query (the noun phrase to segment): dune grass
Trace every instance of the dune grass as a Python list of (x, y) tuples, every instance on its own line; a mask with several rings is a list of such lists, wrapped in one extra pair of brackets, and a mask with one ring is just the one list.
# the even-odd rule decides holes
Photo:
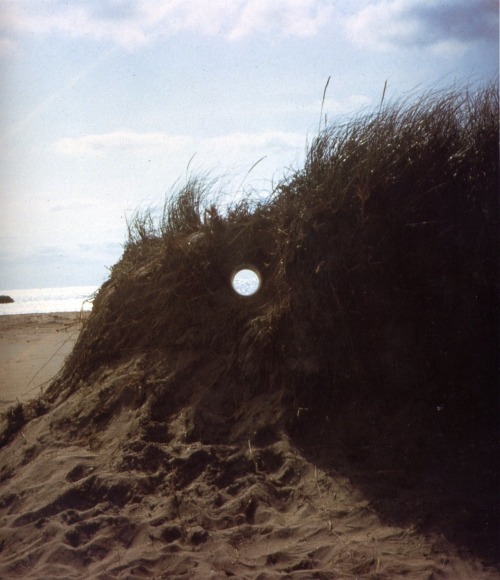
[[(95, 299), (93, 312), (53, 392), (75, 388), (103, 364), (143, 352), (159, 352), (182, 344), (194, 348), (234, 351), (235, 372), (254, 379), (265, 390), (279, 376), (293, 394), (296, 408), (327, 408), (344, 396), (376, 397), (388, 401), (399, 395), (402, 384), (428, 403), (479, 409), (494, 404), (496, 326), (498, 321), (497, 280), (498, 183), (498, 86), (494, 83), (483, 88), (431, 93), (401, 102), (384, 103), (375, 111), (323, 129), (310, 145), (304, 166), (277, 185), (266, 200), (245, 199), (222, 212), (213, 201), (213, 182), (193, 178), (168, 201), (157, 220), (150, 211), (135, 215), (129, 224), (129, 234), (122, 257)], [(250, 300), (240, 300), (230, 288), (231, 273), (242, 263), (254, 265), (262, 274), (262, 289)]]
[[(303, 167), (275, 186), (266, 200), (246, 198), (223, 211), (216, 203), (217, 185), (207, 179), (192, 178), (158, 212), (139, 212), (130, 221), (122, 259), (111, 270), (110, 279), (98, 290), (91, 314), (60, 374), (37, 403), (14, 407), (2, 419), (0, 447), (7, 444), (35, 416), (48, 412), (46, 427), (57, 447), (71, 440), (98, 452), (101, 441), (112, 439), (113, 459), (106, 450), (106, 473), (88, 475), (108, 500), (119, 476), (131, 481), (126, 501), (133, 505), (140, 489), (157, 497), (191, 490), (196, 506), (201, 494), (218, 486), (233, 496), (239, 518), (244, 504), (238, 496), (251, 498), (244, 508), (245, 518), (235, 520), (237, 532), (262, 525), (253, 521), (255, 480), (265, 483), (265, 518), (269, 505), (286, 515), (289, 503), (310, 497), (289, 493), (308, 473), (301, 473), (300, 456), (315, 466), (315, 487), (321, 497), (318, 473), (332, 474), (331, 512), (322, 511), (331, 531), (333, 518), (345, 520), (346, 515), (356, 509), (374, 510), (383, 521), (439, 539), (429, 550), (445, 553), (438, 547), (444, 537), (458, 547), (448, 557), (480, 555), (482, 562), (499, 562), (495, 533), (500, 519), (498, 506), (498, 218), (499, 218), (499, 97), (496, 83), (478, 89), (454, 90), (383, 104), (373, 112), (322, 129), (311, 144)], [(242, 299), (231, 288), (231, 276), (238, 266), (252, 264), (261, 274), (262, 286), (256, 294)], [(347, 480), (363, 494), (362, 508), (337, 500), (337, 485), (344, 489)], [(283, 453), (294, 460), (260, 474), (266, 454), (274, 455), (281, 439)], [(32, 444), (18, 461), (26, 461), (42, 444)], [(186, 477), (177, 481), (177, 468), (182, 466)], [(209, 511), (215, 504), (208, 493), (206, 504)], [(112, 487), (103, 487), (101, 476), (110, 480)], [(424, 547), (414, 542), (421, 560)]]

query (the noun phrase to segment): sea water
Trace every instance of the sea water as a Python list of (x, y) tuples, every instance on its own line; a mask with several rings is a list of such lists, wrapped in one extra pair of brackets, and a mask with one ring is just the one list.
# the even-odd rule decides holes
[[(0, 295), (10, 296), (15, 302), (0, 305), (0, 315), (68, 312), (91, 311), (93, 297), (99, 286), (74, 286), (72, 287), (38, 288), (32, 289), (0, 289)], [(242, 296), (248, 296), (257, 292), (260, 286), (260, 276), (253, 270), (244, 269), (240, 272), (241, 276), (232, 281), (234, 290)]]
[(10, 296), (14, 301), (14, 303), (0, 304), (0, 315), (42, 313), (69, 312), (90, 311), (92, 308), (92, 298), (99, 286), (74, 286), (70, 287), (0, 290), (0, 295)]

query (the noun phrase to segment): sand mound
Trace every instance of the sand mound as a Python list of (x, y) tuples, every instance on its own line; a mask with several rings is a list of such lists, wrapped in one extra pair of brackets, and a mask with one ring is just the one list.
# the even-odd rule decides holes
[[(160, 224), (147, 215), (136, 217), (122, 258), (96, 296), (93, 311), (63, 369), (42, 398), (27, 405), (14, 407), (3, 417), (0, 504), (2, 514), (0, 575), (5, 578), (227, 578), (499, 578), (495, 358), (497, 313), (495, 233), (498, 190), (498, 97), (493, 87), (474, 95), (439, 95), (405, 106), (391, 106), (339, 128), (326, 129), (312, 144), (305, 167), (278, 186), (269, 200), (261, 204), (240, 203), (222, 216), (214, 205), (204, 204), (204, 183), (191, 181), (166, 208)], [(252, 297), (239, 297), (229, 285), (233, 271), (244, 263), (260, 271), (263, 287)]]

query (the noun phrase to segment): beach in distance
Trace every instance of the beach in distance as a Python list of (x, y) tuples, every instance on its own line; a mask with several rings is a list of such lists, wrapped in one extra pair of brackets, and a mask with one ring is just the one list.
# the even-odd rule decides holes
[(23, 402), (36, 397), (58, 372), (63, 364), (66, 357), (70, 353), (82, 327), (82, 317), (87, 315), (79, 312), (59, 312), (55, 313), (6, 315), (0, 317), (0, 413), (18, 401)]

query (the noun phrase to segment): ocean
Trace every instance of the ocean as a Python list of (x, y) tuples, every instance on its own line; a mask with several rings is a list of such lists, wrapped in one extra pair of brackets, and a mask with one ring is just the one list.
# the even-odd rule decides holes
[(32, 289), (0, 290), (0, 295), (6, 295), (11, 297), (15, 301), (12, 303), (4, 304), (0, 304), (0, 315), (19, 314), (45, 313), (62, 312), (77, 312), (81, 310), (88, 311), (92, 310), (92, 296), (99, 287), (97, 286), (76, 286), (72, 287), (42, 288)]
[[(59, 312), (77, 312), (81, 310), (88, 311), (92, 310), (92, 296), (98, 290), (99, 286), (74, 286), (66, 287), (4, 290), (0, 288), (0, 295), (10, 296), (15, 302), (6, 304), (0, 304), (0, 315), (19, 314), (54, 313)], [(257, 292), (260, 286), (260, 276), (254, 271), (246, 268), (236, 273), (231, 282), (235, 291), (243, 296), (248, 296)]]

